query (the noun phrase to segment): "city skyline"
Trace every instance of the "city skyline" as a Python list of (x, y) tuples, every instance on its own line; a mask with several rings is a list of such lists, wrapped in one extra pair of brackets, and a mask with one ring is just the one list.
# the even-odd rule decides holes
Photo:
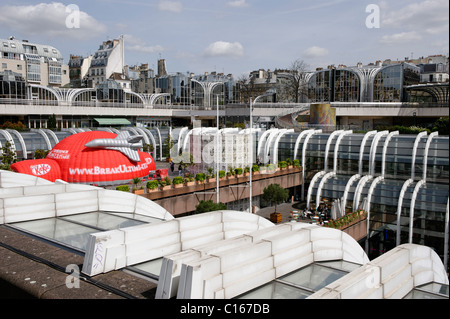
[(386, 1), (328, 0), (311, 2), (287, 0), (279, 1), (233, 0), (208, 1), (202, 0), (186, 1), (182, 0), (136, 1), (109, 0), (49, 2), (7, 1), (0, 3), (2, 38), (14, 36), (18, 39), (26, 39), (34, 43), (46, 43), (60, 50), (67, 65), (70, 54), (86, 56), (95, 52), (103, 41), (118, 38), (123, 34), (125, 41), (125, 64), (134, 65), (146, 63), (156, 71), (158, 58), (166, 59), (168, 73), (191, 72), (196, 74), (217, 71), (237, 77), (258, 69), (287, 69), (294, 60), (301, 59), (312, 69), (332, 64), (354, 66), (359, 62), (367, 64), (386, 59), (401, 60), (436, 54), (448, 55), (449, 17), (447, 0), (414, 0)]

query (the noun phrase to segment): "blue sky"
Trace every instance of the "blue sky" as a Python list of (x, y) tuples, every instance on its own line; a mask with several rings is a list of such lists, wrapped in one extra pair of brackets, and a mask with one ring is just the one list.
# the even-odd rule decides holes
[[(294, 60), (301, 59), (313, 69), (334, 64), (356, 65), (359, 61), (365, 64), (385, 59), (402, 60), (406, 57), (417, 57), (438, 54), (449, 55), (449, 0), (317, 0), (313, 1), (287, 0), (138, 0), (131, 1), (119, 0), (62, 1), (46, 2), (42, 1), (0, 0), (0, 39), (12, 36), (32, 42), (49, 44), (59, 49), (67, 63), (70, 54), (88, 55), (94, 53), (102, 41), (125, 35), (125, 62), (130, 65), (146, 63), (155, 69), (158, 58), (164, 58), (169, 72), (192, 72), (198, 74), (215, 71), (234, 74), (236, 78), (253, 70), (264, 69), (288, 68)], [(380, 28), (368, 28), (365, 21), (374, 11), (366, 12), (367, 5), (376, 4), (380, 11)], [(74, 17), (73, 3), (79, 8), (79, 28), (68, 28), (66, 23), (69, 16)]]

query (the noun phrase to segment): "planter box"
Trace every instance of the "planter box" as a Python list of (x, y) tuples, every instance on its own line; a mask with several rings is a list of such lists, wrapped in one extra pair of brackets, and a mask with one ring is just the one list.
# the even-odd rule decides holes
[(158, 190), (158, 188), (154, 188), (154, 189), (147, 188), (147, 193), (151, 193), (159, 191)]
[(161, 187), (161, 191), (171, 190), (169, 189), (171, 189), (171, 185), (167, 185), (169, 186), (165, 186)]
[(216, 182), (216, 179), (214, 178), (210, 178), (206, 180), (208, 181), (206, 182), (211, 183)]
[(194, 186), (195, 184), (195, 182), (186, 182), (186, 184), (185, 182), (186, 186)]
[(183, 186), (182, 182), (181, 184), (173, 184), (174, 189), (175, 188), (179, 188), (183, 187)]
[(240, 175), (236, 175), (236, 178), (240, 178), (243, 177), (243, 174), (238, 174)]
[(141, 194), (144, 194), (145, 192), (145, 190), (143, 189), (139, 189), (137, 190), (133, 190), (134, 195), (135, 194), (139, 194), (137, 195)]
[(274, 223), (280, 223), (282, 220), (282, 215), (279, 213), (274, 213), (270, 214), (270, 221)]

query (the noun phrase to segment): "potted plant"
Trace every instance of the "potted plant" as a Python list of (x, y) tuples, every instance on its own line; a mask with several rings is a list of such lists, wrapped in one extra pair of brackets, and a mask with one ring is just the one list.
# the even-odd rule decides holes
[(159, 184), (157, 180), (152, 180), (148, 181), (146, 185), (147, 187), (148, 192), (154, 192), (158, 191), (158, 184)]
[(183, 184), (184, 180), (182, 176), (177, 176), (173, 178), (172, 183), (174, 188), (178, 188), (183, 187)]
[(195, 181), (194, 176), (191, 175), (193, 174), (187, 173), (185, 176), (184, 183), (185, 181), (185, 186), (191, 186), (195, 185)]
[(224, 180), (225, 176), (226, 175), (224, 170), (220, 170), (219, 173), (219, 180)]
[(204, 173), (197, 173), (195, 177), (195, 182), (196, 180), (197, 184), (203, 184), (206, 178), (206, 174)]
[(141, 179), (137, 177), (136, 177), (134, 178), (133, 179), (133, 188), (132, 192), (135, 194), (144, 194), (144, 189), (143, 187), (139, 187), (139, 183), (141, 182)]
[(300, 168), (300, 161), (297, 159), (296, 158), (293, 162), (293, 167), (296, 168)]
[(255, 175), (259, 174), (260, 167), (257, 165), (253, 165), (252, 167), (252, 171), (253, 175)]
[(129, 192), (130, 190), (128, 185), (118, 185), (117, 187), (116, 185), (116, 190), (125, 192)]
[(160, 181), (161, 191), (163, 191), (171, 189), (171, 183), (172, 183), (169, 177), (167, 176), (162, 180)]
[(243, 176), (243, 169), (241, 168), (236, 168), (234, 171), (236, 178), (239, 178)]
[(289, 158), (287, 159), (286, 160), (287, 168), (289, 169), (293, 168), (293, 163), (291, 159)]
[(247, 165), (244, 169), (244, 176), (249, 176), (250, 174), (250, 167), (248, 166)]
[(211, 167), (209, 167), (208, 170), (208, 175), (206, 176), (207, 182), (214, 182), (216, 181), (215, 176), (216, 178), (214, 171), (215, 170)]
[(278, 165), (281, 170), (283, 170), (287, 169), (287, 162), (285, 161), (280, 161)]
[(233, 179), (235, 178), (234, 173), (234, 169), (230, 166), (228, 169), (227, 174), (226, 172), (227, 179)]

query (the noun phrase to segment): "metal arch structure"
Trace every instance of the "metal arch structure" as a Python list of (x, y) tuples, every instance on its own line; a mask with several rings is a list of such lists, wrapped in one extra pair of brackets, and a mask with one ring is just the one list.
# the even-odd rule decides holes
[(310, 202), (312, 194), (312, 190), (314, 187), (314, 185), (318, 179), (325, 175), (326, 173), (325, 171), (321, 171), (321, 172), (316, 173), (312, 179), (308, 188), (307, 200), (306, 205), (307, 209), (310, 209)]
[(149, 98), (149, 106), (154, 107), (156, 103), (157, 100), (164, 97), (168, 97), (172, 96), (168, 93), (158, 93), (156, 94), (151, 94)]
[(420, 84), (408, 86), (404, 88), (408, 94), (416, 93), (414, 95), (426, 93), (433, 97), (433, 98), (438, 104), (448, 105), (449, 101), (449, 86), (448, 82), (446, 83), (434, 83)]
[(317, 134), (322, 133), (322, 130), (320, 128), (319, 130), (315, 130), (311, 132), (307, 135), (303, 144), (302, 153), (302, 190), (301, 199), (303, 202), (304, 198), (304, 185), (305, 181), (306, 163), (306, 151), (309, 140), (313, 135), (317, 133)]
[(322, 178), (317, 189), (316, 198), (316, 209), (319, 208), (320, 204), (320, 200), (322, 189), (327, 180), (332, 177), (336, 176), (336, 173), (332, 172), (327, 172)]
[(265, 143), (268, 137), (272, 132), (276, 130), (277, 129), (269, 129), (264, 132), (259, 139), (258, 143), (257, 152), (257, 156), (260, 157), (262, 156), (261, 151), (262, 151), (263, 143), (265, 147)]
[(286, 134), (290, 133), (294, 133), (294, 129), (289, 129), (285, 131), (284, 131), (277, 136), (274, 143), (272, 155), (273, 157), (273, 164), (275, 164), (275, 166), (278, 162), (278, 151), (280, 139)]
[(331, 133), (328, 138), (325, 150), (324, 166), (324, 170), (327, 171), (328, 171), (328, 156), (329, 150), (331, 146), (332, 141), (336, 135), (339, 135), (345, 131), (341, 130), (338, 130)]
[(369, 137), (376, 134), (378, 132), (376, 131), (370, 131), (366, 133), (361, 143), (360, 149), (359, 160), (358, 169), (359, 167), (359, 175), (363, 175), (362, 171), (363, 167), (362, 163), (363, 159), (365, 145)]
[(405, 193), (408, 187), (414, 182), (412, 179), (407, 179), (404, 183), (400, 192), (398, 201), (397, 206), (397, 216), (396, 235), (396, 246), (400, 246), (401, 237), (400, 231), (401, 232), (400, 228), (401, 214), (401, 210), (403, 206), (403, 201)]
[(42, 129), (31, 129), (32, 132), (35, 132), (39, 134), (43, 137), (48, 149), (46, 150), (51, 150), (52, 148), (51, 143), (48, 136), (47, 135)]
[(358, 174), (355, 174), (348, 180), (344, 190), (344, 194), (342, 198), (341, 205), (341, 211), (345, 213), (346, 204), (351, 185), (355, 182), (354, 181), (362, 177)]
[(361, 68), (353, 69), (354, 72), (359, 75), (361, 88), (360, 93), (360, 102), (364, 102), (366, 100), (369, 102), (373, 101), (373, 85), (372, 85), (376, 75), (379, 71), (382, 68), (376, 67), (364, 67), (366, 68)]
[(55, 143), (55, 145), (59, 143), (59, 140), (55, 133), (52, 130), (48, 129), (43, 129), (45, 128), (41, 129), (41, 130), (52, 137)]
[(22, 149), (23, 157), (25, 160), (28, 159), (26, 144), (24, 140), (22, 135), (17, 131), (12, 129), (7, 129), (5, 130), (11, 134), (15, 135), (18, 139), (20, 144), (21, 144)]
[(372, 142), (370, 150), (369, 161), (369, 175), (375, 175), (375, 162), (377, 151), (377, 149), (380, 138), (389, 134), (389, 131), (381, 131), (376, 134)]
[(413, 224), (414, 214), (415, 204), (417, 197), (417, 195), (420, 189), (424, 184), (425, 186), (425, 182), (424, 180), (420, 180), (416, 185), (413, 192), (411, 199), (410, 210), (409, 229), (409, 243), (412, 244), (413, 230)]
[(387, 149), (390, 142), (393, 136), (399, 135), (399, 131), (396, 131), (389, 133), (384, 143), (383, 148), (382, 159), (382, 163), (381, 176), (385, 177), (386, 159)]
[(413, 179), (414, 181), (415, 175), (415, 167), (417, 152), (418, 146), (421, 138), (427, 135), (427, 132), (422, 132), (417, 135), (417, 136), (414, 143), (412, 156), (411, 173), (411, 179)]
[(428, 137), (424, 153), (423, 166), (423, 175), (422, 179), (426, 181), (427, 177), (427, 173), (428, 167), (427, 169), (428, 163), (428, 159), (429, 149), (433, 138), (437, 136), (438, 136), (438, 132), (432, 132)]
[(368, 239), (369, 241), (370, 227), (370, 211), (371, 201), (374, 189), (378, 184), (379, 183), (384, 180), (384, 176), (379, 176), (373, 180), (369, 189), (367, 197), (366, 207), (362, 208), (367, 212), (367, 235), (365, 243), (366, 248), (365, 246), (366, 253), (368, 253), (369, 246)]
[(212, 106), (211, 101), (211, 94), (216, 86), (220, 85), (224, 85), (224, 82), (201, 82), (195, 79), (191, 79), (191, 82), (199, 84), (202, 88), (204, 93), (204, 107), (208, 107)]
[(359, 181), (355, 191), (353, 203), (353, 211), (359, 210), (358, 209), (360, 199), (363, 189), (367, 182), (368, 182), (373, 179), (373, 176), (371, 175), (367, 175), (363, 177), (362, 177), (360, 181)]
[(32, 96), (31, 92), (33, 88), (41, 89), (50, 93), (54, 96), (55, 100), (59, 102), (57, 103), (61, 103), (63, 98), (58, 91), (51, 87), (47, 87), (42, 85), (34, 84), (29, 84), (30, 96), (31, 98)]
[(352, 130), (348, 130), (341, 133), (338, 138), (335, 145), (334, 156), (333, 168), (333, 172), (337, 173), (338, 159), (338, 152), (340, 144), (342, 140), (346, 135), (353, 134), (353, 132)]
[(309, 129), (311, 130), (306, 130), (301, 132), (297, 138), (294, 149), (294, 158), (292, 159), (297, 159), (298, 155), (298, 150), (300, 143), (301, 139), (306, 135), (312, 132), (314, 132), (314, 129)]

